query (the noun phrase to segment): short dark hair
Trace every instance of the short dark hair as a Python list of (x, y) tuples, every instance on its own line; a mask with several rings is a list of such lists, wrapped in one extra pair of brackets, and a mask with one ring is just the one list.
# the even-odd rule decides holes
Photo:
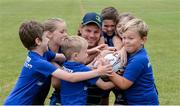
[(35, 41), (36, 38), (40, 38), (38, 39), (42, 40), (42, 38), (44, 30), (44, 26), (40, 23), (36, 21), (25, 21), (27, 22), (23, 22), (20, 27), (19, 30), (19, 36), (21, 41), (25, 48), (28, 48), (26, 49), (30, 50), (34, 49), (37, 45)]
[(119, 14), (116, 8), (112, 7), (108, 7), (104, 8), (101, 12), (101, 15), (103, 20), (113, 20), (116, 24)]

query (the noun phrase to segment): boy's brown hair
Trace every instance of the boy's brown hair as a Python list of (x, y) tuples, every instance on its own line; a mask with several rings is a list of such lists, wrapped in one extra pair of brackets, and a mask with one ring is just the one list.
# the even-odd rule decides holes
[(71, 55), (75, 52), (79, 52), (78, 53), (84, 48), (87, 48), (88, 46), (88, 45), (87, 41), (83, 38), (79, 36), (71, 36), (67, 37), (64, 37), (61, 44), (61, 48), (62, 52), (65, 56), (67, 59), (67, 60), (71, 59)]
[(40, 38), (38, 39), (42, 40), (42, 38), (44, 30), (44, 26), (40, 23), (36, 21), (25, 21), (27, 22), (23, 22), (20, 27), (19, 30), (19, 36), (21, 41), (25, 48), (28, 48), (26, 49), (30, 50), (34, 49), (37, 45), (35, 41), (36, 38)]
[(143, 20), (135, 18), (136, 19), (133, 19), (127, 22), (122, 28), (122, 32), (126, 32), (128, 30), (134, 30), (138, 32), (141, 38), (146, 37), (148, 34), (148, 30), (149, 30), (147, 25)]
[(117, 21), (119, 14), (117, 10), (113, 7), (107, 7), (105, 8), (101, 11), (101, 15), (104, 21), (105, 20), (113, 20), (113, 22), (117, 23)]

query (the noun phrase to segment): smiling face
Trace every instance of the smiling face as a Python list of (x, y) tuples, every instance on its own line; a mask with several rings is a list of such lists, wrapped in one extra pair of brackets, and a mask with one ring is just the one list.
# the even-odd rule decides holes
[(61, 41), (63, 37), (67, 36), (67, 27), (65, 22), (57, 22), (56, 26), (56, 30), (55, 30), (51, 33), (52, 35), (52, 39), (51, 40), (58, 45), (60, 45)]
[(88, 48), (91, 48), (97, 46), (98, 42), (99, 42), (100, 38), (101, 29), (95, 24), (89, 24), (82, 26), (80, 29), (81, 37), (85, 38), (87, 40), (88, 44)]
[(102, 31), (106, 33), (107, 33), (108, 36), (112, 36), (115, 31), (115, 27), (116, 23), (112, 20), (110, 20), (106, 19), (108, 20), (103, 20), (102, 27)]
[(123, 33), (123, 40), (124, 46), (126, 51), (131, 54), (135, 52), (141, 48), (141, 46), (142, 48), (144, 44), (147, 38), (148, 37), (143, 37), (142, 39), (140, 35), (136, 30), (130, 29), (132, 30), (128, 30)]

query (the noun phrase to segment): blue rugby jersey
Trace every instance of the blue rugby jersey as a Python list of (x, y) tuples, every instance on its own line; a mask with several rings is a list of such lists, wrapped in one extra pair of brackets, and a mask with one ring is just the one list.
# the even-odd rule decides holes
[(36, 100), (38, 95), (38, 93), (40, 93), (44, 84), (48, 79), (51, 75), (57, 68), (46, 60), (51, 59), (55, 57), (55, 53), (49, 51), (44, 54), (47, 56), (43, 57), (41, 56), (35, 52), (29, 50), (27, 58), (25, 62), (20, 75), (14, 88), (6, 99), (4, 105), (29, 105), (36, 104)]
[(126, 67), (125, 66), (125, 71), (123, 75), (125, 78), (133, 82), (133, 84), (130, 88), (125, 91), (125, 96), (129, 105), (157, 105), (159, 104), (158, 100), (158, 96), (156, 90), (154, 82), (153, 72), (152, 67), (147, 54), (145, 48), (141, 48), (140, 50), (135, 53), (128, 56), (128, 63)]
[[(87, 96), (87, 86), (90, 85), (95, 85), (97, 80), (98, 80), (98, 77), (94, 78), (88, 80), (82, 81), (75, 83), (68, 82), (63, 80), (61, 80), (61, 87), (60, 85), (61, 93), (61, 104), (64, 105), (84, 105), (86, 104)], [(64, 69), (62, 69), (71, 73), (80, 72), (84, 72), (91, 71), (91, 69), (85, 65), (77, 62), (67, 62), (69, 61), (65, 62), (64, 63), (63, 65)]]

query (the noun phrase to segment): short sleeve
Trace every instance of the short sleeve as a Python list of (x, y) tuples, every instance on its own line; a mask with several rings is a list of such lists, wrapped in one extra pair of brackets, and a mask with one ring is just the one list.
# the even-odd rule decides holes
[[(96, 85), (96, 83), (99, 78), (100, 77), (97, 77), (90, 79), (86, 81), (88, 85)], [(89, 71), (93, 71), (91, 68), (87, 67), (88, 69), (85, 70)]]
[(43, 55), (44, 59), (45, 57), (47, 61), (50, 61), (55, 58), (56, 54), (57, 53), (55, 53), (50, 50), (48, 51), (46, 51)]
[(100, 77), (95, 77), (97, 78), (94, 78), (87, 80), (87, 83), (91, 85), (96, 85), (96, 83), (99, 78)]
[(135, 60), (137, 61), (132, 61), (128, 63), (129, 64), (125, 67), (125, 71), (123, 75), (125, 78), (133, 82), (135, 82), (135, 81), (143, 72), (144, 66), (141, 60)]
[(40, 73), (46, 76), (47, 77), (52, 74), (56, 69), (57, 71), (57, 67), (56, 67), (52, 64), (49, 62), (45, 60), (44, 60), (40, 62), (36, 65), (35, 69), (36, 68), (35, 70)]

